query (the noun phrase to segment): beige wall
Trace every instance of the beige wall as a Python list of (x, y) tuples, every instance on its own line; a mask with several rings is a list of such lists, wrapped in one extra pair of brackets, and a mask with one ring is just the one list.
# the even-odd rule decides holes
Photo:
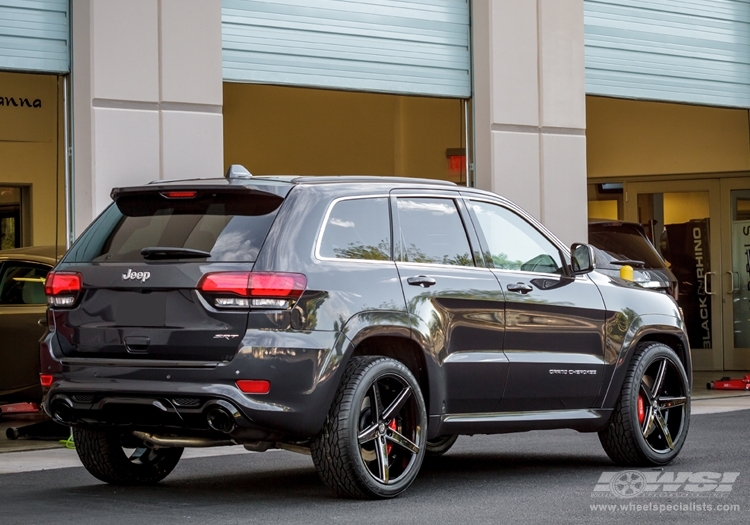
[(617, 177), (646, 175), (731, 172), (750, 170), (750, 135), (747, 110), (719, 108), (587, 96), (587, 148), (588, 177)]
[(567, 243), (586, 239), (586, 158), (583, 0), (486, 0), (473, 2), (473, 34), (476, 154), (476, 181), (478, 187), (499, 193), (513, 200), (539, 219)]
[(341, 175), (345, 174), (394, 175), (443, 179), (458, 181), (460, 174), (450, 171), (445, 149), (462, 147), (463, 129), (461, 115), (462, 101), (457, 100), (248, 84), (224, 83), (224, 165), (242, 164), (255, 174)]
[(75, 232), (79, 234), (110, 201), (109, 194), (113, 186), (140, 184), (154, 179), (218, 176), (222, 168), (222, 138), (221, 1), (215, 0), (72, 0), (73, 108), (74, 112)]
[[(25, 98), (32, 102), (36, 99), (42, 102), (40, 108), (18, 107), (4, 103), (0, 108), (0, 185), (29, 185), (31, 192), (31, 245), (53, 245), (56, 241), (65, 244), (64, 153), (62, 143), (63, 138), (62, 105), (62, 83), (57, 76), (36, 74), (0, 73), (0, 97), (15, 98), (20, 105), (20, 98)], [(56, 218), (58, 238), (55, 232)]]

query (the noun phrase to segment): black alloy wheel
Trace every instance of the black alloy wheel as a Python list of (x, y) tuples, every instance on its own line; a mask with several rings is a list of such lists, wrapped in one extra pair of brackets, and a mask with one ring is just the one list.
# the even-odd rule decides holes
[(83, 465), (94, 477), (109, 484), (122, 485), (140, 485), (157, 483), (170, 474), (177, 464), (184, 450), (183, 448), (153, 448), (132, 436), (109, 430), (100, 430), (73, 428), (73, 436), (76, 450)]
[(325, 426), (313, 444), (311, 451), (318, 473), (325, 483), (340, 495), (357, 498), (390, 498), (402, 493), (416, 478), (424, 457), (427, 419), (425, 406), (418, 383), (403, 363), (383, 357), (354, 357), (349, 363)]
[(607, 454), (617, 463), (630, 466), (665, 465), (677, 456), (686, 439), (690, 418), (690, 386), (682, 363), (671, 348), (661, 343), (646, 343), (638, 350), (624, 382), (619, 400), (608, 428), (598, 434)]

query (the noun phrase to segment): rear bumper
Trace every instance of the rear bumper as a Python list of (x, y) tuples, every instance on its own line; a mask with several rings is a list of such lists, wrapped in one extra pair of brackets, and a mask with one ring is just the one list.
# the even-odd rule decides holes
[[(189, 435), (217, 434), (208, 423), (212, 411), (219, 410), (229, 414), (233, 421), (228, 436), (239, 441), (292, 437), (302, 439), (316, 435), (322, 426), (338, 386), (344, 337), (335, 332), (282, 332), (251, 330), (246, 333), (239, 351), (231, 361), (215, 363), (140, 359), (109, 359), (65, 358), (56, 350), (54, 333), (48, 334), (41, 343), (43, 371), (53, 374), (55, 381), (46, 393), (43, 406), (50, 416), (67, 419), (66, 423), (76, 426), (123, 426), (136, 430), (168, 432)], [(238, 379), (263, 379), (271, 382), (270, 393), (263, 395), (246, 395), (235, 386)]]

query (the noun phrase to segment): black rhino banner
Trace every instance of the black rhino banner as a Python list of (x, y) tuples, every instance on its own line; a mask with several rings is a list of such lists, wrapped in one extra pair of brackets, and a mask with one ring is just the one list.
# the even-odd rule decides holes
[[(706, 218), (679, 224), (666, 225), (668, 244), (668, 251), (664, 255), (671, 265), (671, 269), (679, 281), (679, 293), (678, 304), (683, 310), (691, 348), (712, 348), (711, 297), (705, 290), (706, 273), (711, 271), (710, 262), (709, 219)], [(714, 287), (721, 285), (715, 279), (708, 284)]]

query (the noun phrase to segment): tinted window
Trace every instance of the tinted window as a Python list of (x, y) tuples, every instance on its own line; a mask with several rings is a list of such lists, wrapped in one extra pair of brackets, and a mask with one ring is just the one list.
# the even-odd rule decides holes
[(44, 290), (44, 284), (46, 276), (50, 269), (49, 267), (24, 263), (6, 263), (2, 268), (2, 273), (0, 277), (0, 305), (15, 305), (34, 304), (39, 305), (46, 304), (46, 298)]
[(324, 257), (348, 259), (381, 260), (390, 260), (390, 225), (388, 199), (385, 197), (345, 200), (337, 202), (333, 207), (325, 226), (320, 246), (320, 255)]
[(589, 243), (603, 251), (613, 260), (634, 260), (644, 262), (645, 268), (654, 269), (666, 268), (666, 266), (656, 250), (647, 238), (639, 231), (637, 226), (625, 225), (615, 225), (611, 226), (599, 225), (589, 225)]
[(430, 198), (399, 198), (397, 202), (401, 232), (402, 260), (412, 262), (468, 266), (475, 266), (463, 224), (454, 201), (450, 199)]
[(559, 251), (554, 244), (529, 223), (514, 212), (498, 205), (481, 202), (473, 202), (472, 205), (487, 243), (489, 252), (488, 257), (495, 268), (510, 270), (516, 270), (547, 273), (563, 273), (562, 259)]
[(143, 261), (140, 250), (147, 247), (169, 247), (202, 250), (210, 253), (209, 261), (251, 261), (255, 260), (283, 199), (269, 195), (260, 195), (242, 192), (207, 192), (192, 199), (167, 199), (155, 192), (144, 194), (123, 196), (107, 209), (83, 235), (65, 258), (65, 262), (98, 262)]

